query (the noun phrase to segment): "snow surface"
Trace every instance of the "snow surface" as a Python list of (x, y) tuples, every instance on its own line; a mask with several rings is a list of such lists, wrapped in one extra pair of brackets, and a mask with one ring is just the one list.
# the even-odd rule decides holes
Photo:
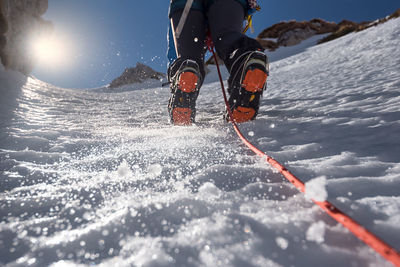
[[(166, 87), (110, 93), (61, 89), (31, 78), (27, 79), (17, 73), (0, 70), (0, 265), (13, 266), (165, 266), (392, 266), (379, 255), (365, 245), (308, 200), (280, 175), (243, 146), (229, 125), (222, 121), (223, 103), (218, 82), (205, 84), (198, 100), (198, 124), (188, 127), (174, 127), (169, 124), (166, 109), (169, 91)], [(400, 249), (400, 27), (400, 18), (362, 32), (350, 34), (337, 40), (310, 48), (299, 54), (274, 62), (271, 66), (271, 75), (258, 120), (240, 126), (245, 135), (263, 150), (284, 164), (305, 182), (324, 175), (329, 200), (395, 248)]]
[(268, 53), (269, 60), (270, 62), (274, 62), (303, 52), (309, 48), (316, 45), (318, 41), (330, 34), (318, 34), (320, 35), (315, 35), (303, 41), (297, 45), (293, 46), (281, 46), (279, 47), (274, 51)]

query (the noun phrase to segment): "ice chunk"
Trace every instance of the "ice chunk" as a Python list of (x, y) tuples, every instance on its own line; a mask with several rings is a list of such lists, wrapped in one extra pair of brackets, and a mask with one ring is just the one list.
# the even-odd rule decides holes
[(288, 240), (284, 239), (286, 238), (281, 237), (277, 237), (275, 240), (277, 244), (282, 250), (286, 250), (287, 249), (289, 244)]
[(317, 243), (322, 243), (324, 240), (325, 230), (325, 226), (324, 222), (320, 221), (317, 222), (312, 224), (308, 229), (306, 233), (306, 239), (310, 241), (314, 241)]
[(305, 197), (308, 199), (313, 199), (313, 200), (322, 202), (327, 200), (328, 196), (328, 194), (326, 190), (326, 176), (322, 176), (311, 180), (306, 183), (305, 184)]
[(210, 182), (205, 182), (199, 189), (199, 193), (203, 195), (216, 196), (218, 196), (220, 193), (220, 191), (214, 184)]

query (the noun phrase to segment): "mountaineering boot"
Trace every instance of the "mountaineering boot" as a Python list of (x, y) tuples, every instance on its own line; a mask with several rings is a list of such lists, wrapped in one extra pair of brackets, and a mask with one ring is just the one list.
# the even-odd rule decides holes
[[(229, 104), (232, 114), (233, 120), (238, 123), (249, 121), (255, 119), (258, 113), (260, 102), (260, 98), (266, 87), (266, 81), (269, 74), (269, 69), (268, 58), (265, 53), (258, 51), (251, 51), (239, 56), (235, 63), (231, 72), (231, 76), (228, 81), (229, 87), (228, 91), (230, 95)], [(229, 121), (229, 116), (226, 116)]]
[(171, 121), (175, 125), (189, 125), (195, 121), (196, 110), (195, 106), (202, 80), (198, 64), (192, 60), (188, 59), (182, 62), (175, 62), (181, 66), (171, 76), (172, 69), (169, 73), (169, 81), (172, 83), (170, 88), (172, 94), (169, 100), (168, 109)]

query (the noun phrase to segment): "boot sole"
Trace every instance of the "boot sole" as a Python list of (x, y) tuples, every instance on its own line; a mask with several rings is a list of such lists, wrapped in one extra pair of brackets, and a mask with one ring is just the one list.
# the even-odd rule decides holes
[(252, 120), (255, 116), (256, 111), (255, 110), (254, 108), (242, 107), (240, 106), (235, 109), (234, 109), (232, 113), (233, 119), (236, 123), (240, 123), (245, 122)]
[(171, 114), (174, 125), (184, 126), (191, 125), (194, 120), (192, 114), (194, 111), (190, 106), (190, 100), (194, 94), (197, 88), (198, 79), (197, 75), (191, 72), (183, 72), (179, 78), (179, 88), (177, 89), (182, 92), (177, 92), (179, 95), (178, 99), (175, 99), (175, 106), (172, 110)]
[(177, 107), (173, 109), (172, 114), (174, 125), (179, 126), (186, 126), (191, 125), (192, 121), (191, 120), (192, 110), (189, 108), (181, 108)]
[(245, 77), (243, 81), (242, 88), (243, 88), (247, 91), (254, 93), (262, 91), (266, 80), (267, 78), (267, 74), (263, 71), (259, 69), (256, 69), (252, 70), (248, 70)]
[(197, 75), (191, 72), (185, 72), (181, 74), (179, 78), (179, 89), (184, 92), (187, 93), (193, 92), (195, 91), (197, 87), (198, 77)]
[(234, 121), (238, 123), (246, 122), (255, 119), (257, 113), (254, 107), (250, 107), (252, 100), (253, 102), (256, 98), (260, 98), (265, 83), (267, 78), (267, 74), (263, 71), (259, 69), (247, 70), (242, 86), (242, 90), (244, 90), (253, 94), (250, 96), (248, 106), (239, 106), (235, 108), (232, 112), (232, 116)]

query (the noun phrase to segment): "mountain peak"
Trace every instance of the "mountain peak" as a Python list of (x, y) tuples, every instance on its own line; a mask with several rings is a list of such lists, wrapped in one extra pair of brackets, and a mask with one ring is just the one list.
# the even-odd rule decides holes
[(160, 80), (161, 79), (165, 76), (163, 73), (158, 72), (154, 70), (150, 67), (142, 63), (138, 62), (135, 67), (130, 68), (126, 68), (122, 74), (117, 78), (112, 81), (109, 86), (110, 88), (114, 88), (129, 84), (139, 83), (143, 83), (145, 80), (152, 79)]

